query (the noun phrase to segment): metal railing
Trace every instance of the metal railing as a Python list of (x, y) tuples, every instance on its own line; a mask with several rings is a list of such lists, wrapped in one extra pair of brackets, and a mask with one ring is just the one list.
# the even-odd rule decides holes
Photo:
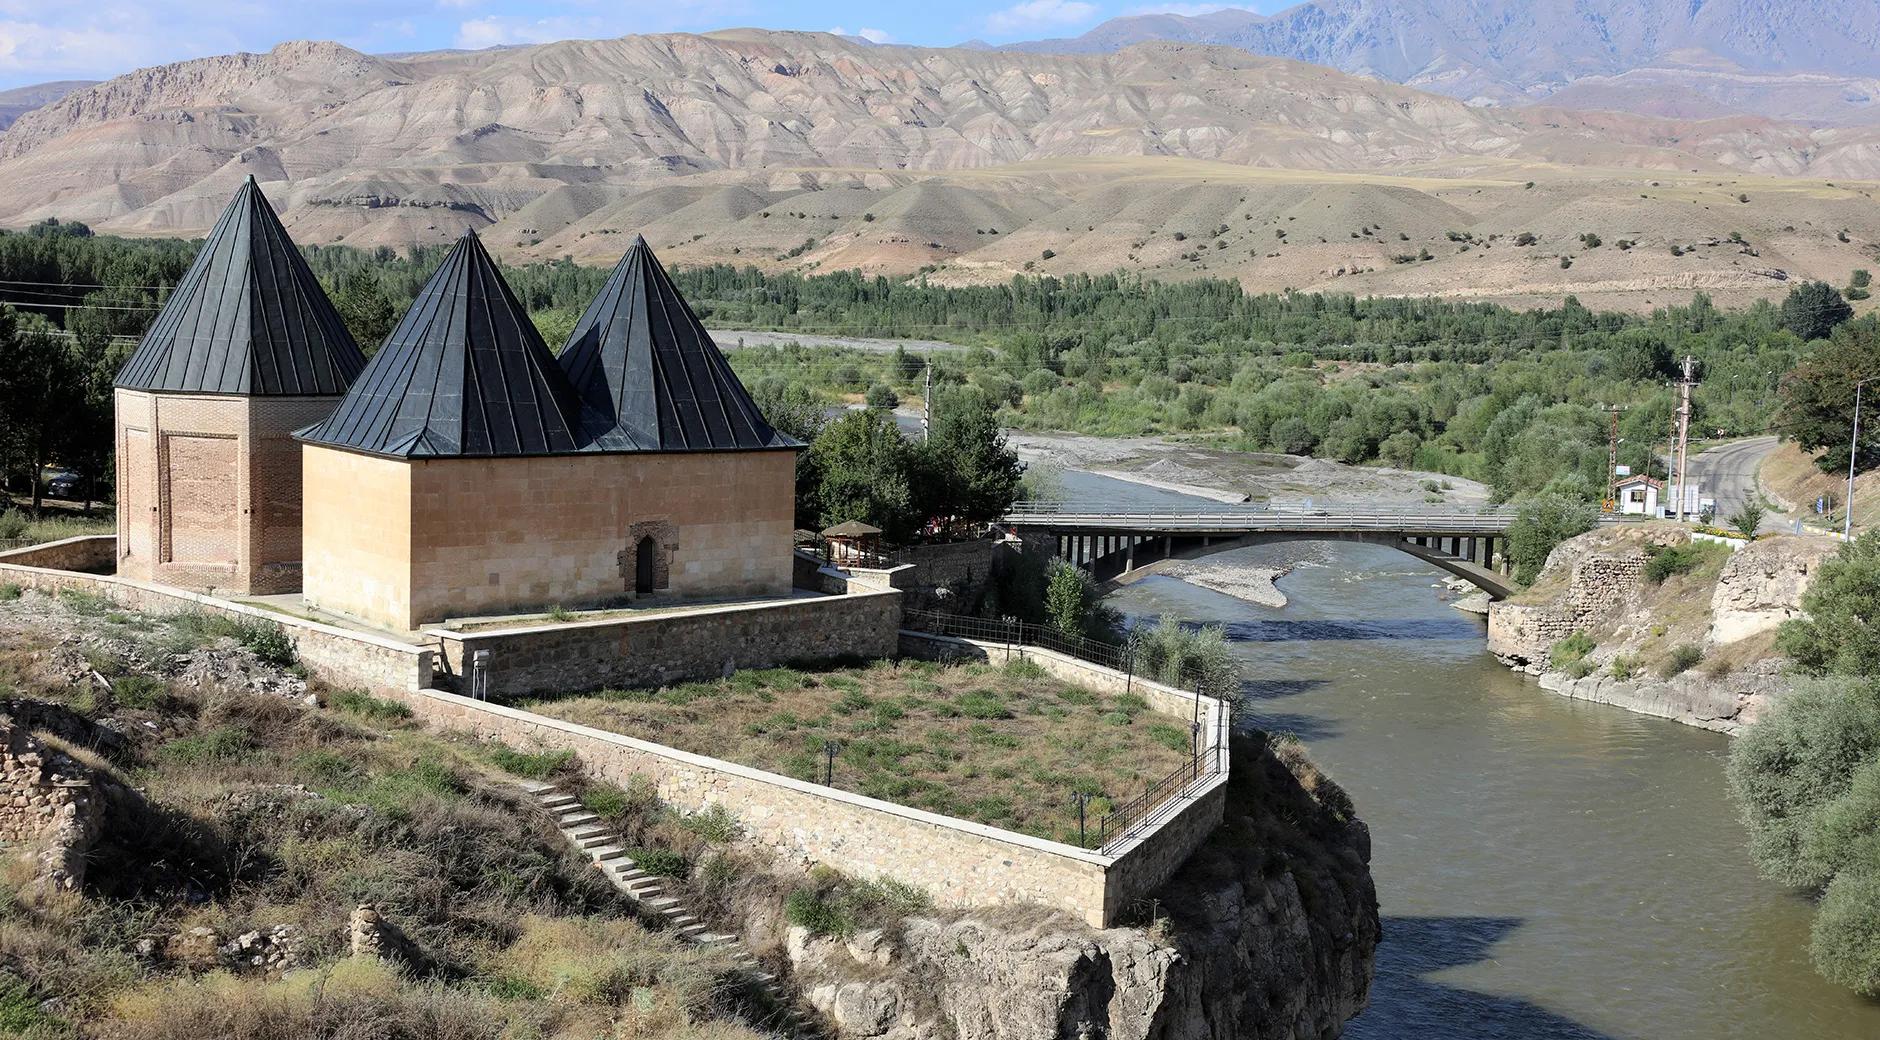
[(1007, 514), (1002, 523), (1015, 526), (1035, 525), (1062, 528), (1078, 527), (1118, 531), (1145, 528), (1177, 528), (1194, 531), (1299, 530), (1357, 530), (1439, 532), (1499, 532), (1511, 524), (1517, 514), (1513, 509), (1364, 511), (1254, 509), (1231, 507), (1204, 510), (1161, 507), (1118, 509), (1111, 505), (1083, 509), (1064, 504), (1030, 504)]
[[(1142, 793), (1119, 804), (1098, 819), (1094, 836), (1096, 849), (1106, 849), (1114, 843), (1132, 837), (1147, 825), (1160, 822), (1163, 810), (1172, 810), (1191, 785), (1202, 779), (1226, 771), (1225, 741), (1217, 739), (1208, 747), (1201, 749), (1169, 774), (1145, 787)], [(1079, 834), (1087, 847), (1090, 841)]]
[(1133, 646), (1068, 635), (1047, 626), (1010, 619), (994, 619), (910, 609), (903, 611), (903, 627), (915, 631), (1000, 644), (1010, 647), (1033, 646), (1048, 649), (1123, 673), (1127, 683), (1139, 676), (1222, 701), (1203, 744), (1203, 719), (1198, 710), (1192, 722), (1191, 751), (1187, 761), (1163, 777), (1146, 785), (1141, 793), (1111, 807), (1096, 819), (1094, 830), (1087, 819), (1088, 795), (1076, 795), (1080, 846), (1103, 849), (1134, 836), (1144, 826), (1159, 822), (1165, 810), (1172, 810), (1193, 783), (1228, 770), (1226, 697), (1201, 675), (1186, 671), (1178, 675), (1139, 675)]

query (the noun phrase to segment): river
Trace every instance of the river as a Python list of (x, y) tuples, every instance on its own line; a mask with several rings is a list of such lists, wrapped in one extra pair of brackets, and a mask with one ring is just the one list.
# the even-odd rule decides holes
[[(1225, 626), (1249, 678), (1249, 724), (1292, 732), (1350, 793), (1371, 830), (1384, 933), (1370, 1007), (1346, 1029), (1349, 1040), (1595, 1040), (1848, 1039), (1880, 1037), (1880, 1004), (1854, 997), (1815, 976), (1807, 957), (1809, 902), (1755, 876), (1723, 779), (1727, 738), (1667, 721), (1560, 698), (1500, 666), (1485, 651), (1483, 621), (1452, 608), (1437, 571), (1385, 547), (1329, 543), (1267, 546), (1238, 553), (1250, 562), (1297, 564), (1280, 583), (1289, 605), (1270, 609), (1156, 575), (1112, 594), (1111, 604), (1136, 618), (1167, 614)], [(1167, 502), (1167, 495), (1079, 473), (1068, 475), (1077, 489), (1122, 501)]]

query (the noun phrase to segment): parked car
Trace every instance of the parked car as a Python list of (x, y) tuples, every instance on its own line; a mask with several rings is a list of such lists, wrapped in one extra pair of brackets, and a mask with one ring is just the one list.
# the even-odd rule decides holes
[(45, 482), (44, 489), (47, 497), (58, 499), (75, 500), (80, 499), (83, 488), (83, 480), (78, 474), (65, 470), (59, 470), (52, 473)]

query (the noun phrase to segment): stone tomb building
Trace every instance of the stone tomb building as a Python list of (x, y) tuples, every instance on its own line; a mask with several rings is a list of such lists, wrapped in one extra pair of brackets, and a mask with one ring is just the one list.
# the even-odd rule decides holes
[(795, 453), (802, 445), (771, 428), (643, 241), (637, 239), (579, 322), (560, 359), (551, 354), (474, 233), (464, 234), (337, 409), (303, 434), (306, 535), (304, 598), (307, 604), (399, 631), (456, 617), (620, 604), (657, 598), (733, 598), (786, 595), (791, 589)]
[(293, 591), (301, 586), (301, 466), (293, 432), (328, 415), (367, 362), (251, 176), (243, 183), (115, 382), (118, 523), (117, 572), (127, 577), (222, 594), (262, 594)]

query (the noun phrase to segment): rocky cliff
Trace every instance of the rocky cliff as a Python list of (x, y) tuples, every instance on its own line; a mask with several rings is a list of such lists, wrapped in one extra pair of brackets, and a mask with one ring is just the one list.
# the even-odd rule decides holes
[(1611, 704), (1709, 729), (1731, 733), (1750, 722), (1786, 689), (1781, 660), (1774, 650), (1774, 635), (1781, 622), (1800, 614), (1800, 599), (1823, 559), (1835, 552), (1837, 542), (1815, 537), (1770, 537), (1731, 550), (1721, 545), (1699, 551), (1688, 570), (1653, 581), (1647, 567), (1655, 555), (1668, 550), (1691, 551), (1690, 532), (1681, 525), (1652, 523), (1592, 531), (1562, 543), (1551, 555), (1532, 589), (1518, 598), (1490, 605), (1488, 649), (1511, 667), (1539, 676), (1542, 688), (1573, 698)]
[(1272, 747), (1258, 735), (1237, 744), (1226, 821), (1214, 837), (1138, 915), (1140, 924), (1096, 931), (1058, 913), (1014, 909), (909, 918), (893, 929), (819, 936), (760, 912), (745, 917), (747, 939), (780, 945), (793, 982), (845, 1037), (893, 1040), (1046, 1040), (1075, 1037), (1114, 1040), (1299, 1040), (1334, 1036), (1366, 1003), (1380, 930), (1375, 891), (1368, 869), (1369, 835), (1342, 791), (1317, 772), (1293, 743)]

